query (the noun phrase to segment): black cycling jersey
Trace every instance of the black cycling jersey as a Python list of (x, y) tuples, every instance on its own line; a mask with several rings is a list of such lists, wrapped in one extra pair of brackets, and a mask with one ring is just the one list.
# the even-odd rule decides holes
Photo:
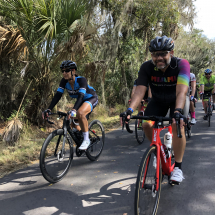
[(60, 83), (59, 87), (57, 91), (63, 93), (65, 88), (68, 92), (70, 97), (74, 98), (78, 98), (79, 93), (80, 94), (84, 95), (83, 100), (83, 101), (96, 95), (96, 93), (95, 89), (87, 84), (87, 82), (86, 78), (80, 76), (76, 77), (75, 78), (74, 89), (72, 89), (72, 88), (68, 81), (63, 78), (62, 79)]
[[(148, 86), (145, 94), (143, 100), (149, 99), (148, 98), (148, 94), (149, 86)], [(137, 84), (137, 78), (134, 82), (134, 85), (136, 88)]]
[(167, 68), (165, 72), (163, 72), (156, 67), (155, 66), (152, 62), (151, 60), (144, 62), (141, 67), (139, 73), (137, 81), (137, 85), (143, 85), (147, 87), (149, 83), (151, 89), (152, 95), (153, 100), (160, 102), (168, 103), (175, 102), (176, 100), (176, 85), (178, 84), (182, 84), (188, 86), (189, 86), (190, 74), (190, 66), (187, 60), (174, 57), (171, 60), (170, 66)]

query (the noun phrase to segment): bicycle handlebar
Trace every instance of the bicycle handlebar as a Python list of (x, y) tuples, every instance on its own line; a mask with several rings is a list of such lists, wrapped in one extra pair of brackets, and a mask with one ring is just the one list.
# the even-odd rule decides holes
[[(137, 119), (148, 120), (161, 122), (166, 121), (170, 121), (168, 122), (172, 123), (172, 118), (168, 117), (154, 116), (131, 116), (130, 119)], [(177, 119), (176, 122), (177, 136), (180, 138), (182, 138), (180, 126), (180, 123)], [(128, 123), (126, 123), (126, 129), (129, 133), (133, 133), (133, 132), (130, 128)], [(123, 116), (121, 115), (119, 116), (123, 117), (123, 122), (122, 131), (124, 128), (125, 120)]]
[[(51, 112), (47, 114), (50, 115), (59, 115), (59, 118), (62, 118), (64, 115), (65, 117), (69, 114), (63, 112), (57, 111), (57, 113), (53, 113)], [(54, 124), (54, 122), (50, 121), (47, 116), (47, 119), (46, 119), (49, 124)]]

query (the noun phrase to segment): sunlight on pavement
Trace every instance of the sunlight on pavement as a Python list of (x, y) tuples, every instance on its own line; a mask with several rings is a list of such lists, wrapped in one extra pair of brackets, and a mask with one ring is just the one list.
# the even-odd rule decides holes
[(24, 212), (22, 213), (26, 215), (31, 215), (35, 214), (38, 215), (42, 215), (46, 214), (47, 215), (51, 215), (57, 212), (59, 210), (55, 207), (42, 207), (34, 209)]
[(105, 202), (94, 202), (82, 200), (82, 206), (84, 207), (88, 207), (96, 205), (103, 203)]

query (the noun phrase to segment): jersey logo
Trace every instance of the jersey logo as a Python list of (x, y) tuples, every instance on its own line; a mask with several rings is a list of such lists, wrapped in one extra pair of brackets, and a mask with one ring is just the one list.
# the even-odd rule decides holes
[(72, 90), (67, 90), (69, 94), (76, 94), (80, 91), (79, 90), (75, 90), (71, 91)]
[(153, 68), (155, 69), (153, 70), (158, 71), (158, 68), (156, 67)]
[(176, 82), (177, 81), (177, 77), (175, 76), (165, 77), (161, 77), (151, 76), (151, 81), (156, 82)]

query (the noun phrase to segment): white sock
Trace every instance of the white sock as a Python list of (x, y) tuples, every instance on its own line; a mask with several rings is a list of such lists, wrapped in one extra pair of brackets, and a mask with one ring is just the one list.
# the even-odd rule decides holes
[(84, 140), (89, 140), (89, 131), (85, 132), (82, 132), (84, 137)]

